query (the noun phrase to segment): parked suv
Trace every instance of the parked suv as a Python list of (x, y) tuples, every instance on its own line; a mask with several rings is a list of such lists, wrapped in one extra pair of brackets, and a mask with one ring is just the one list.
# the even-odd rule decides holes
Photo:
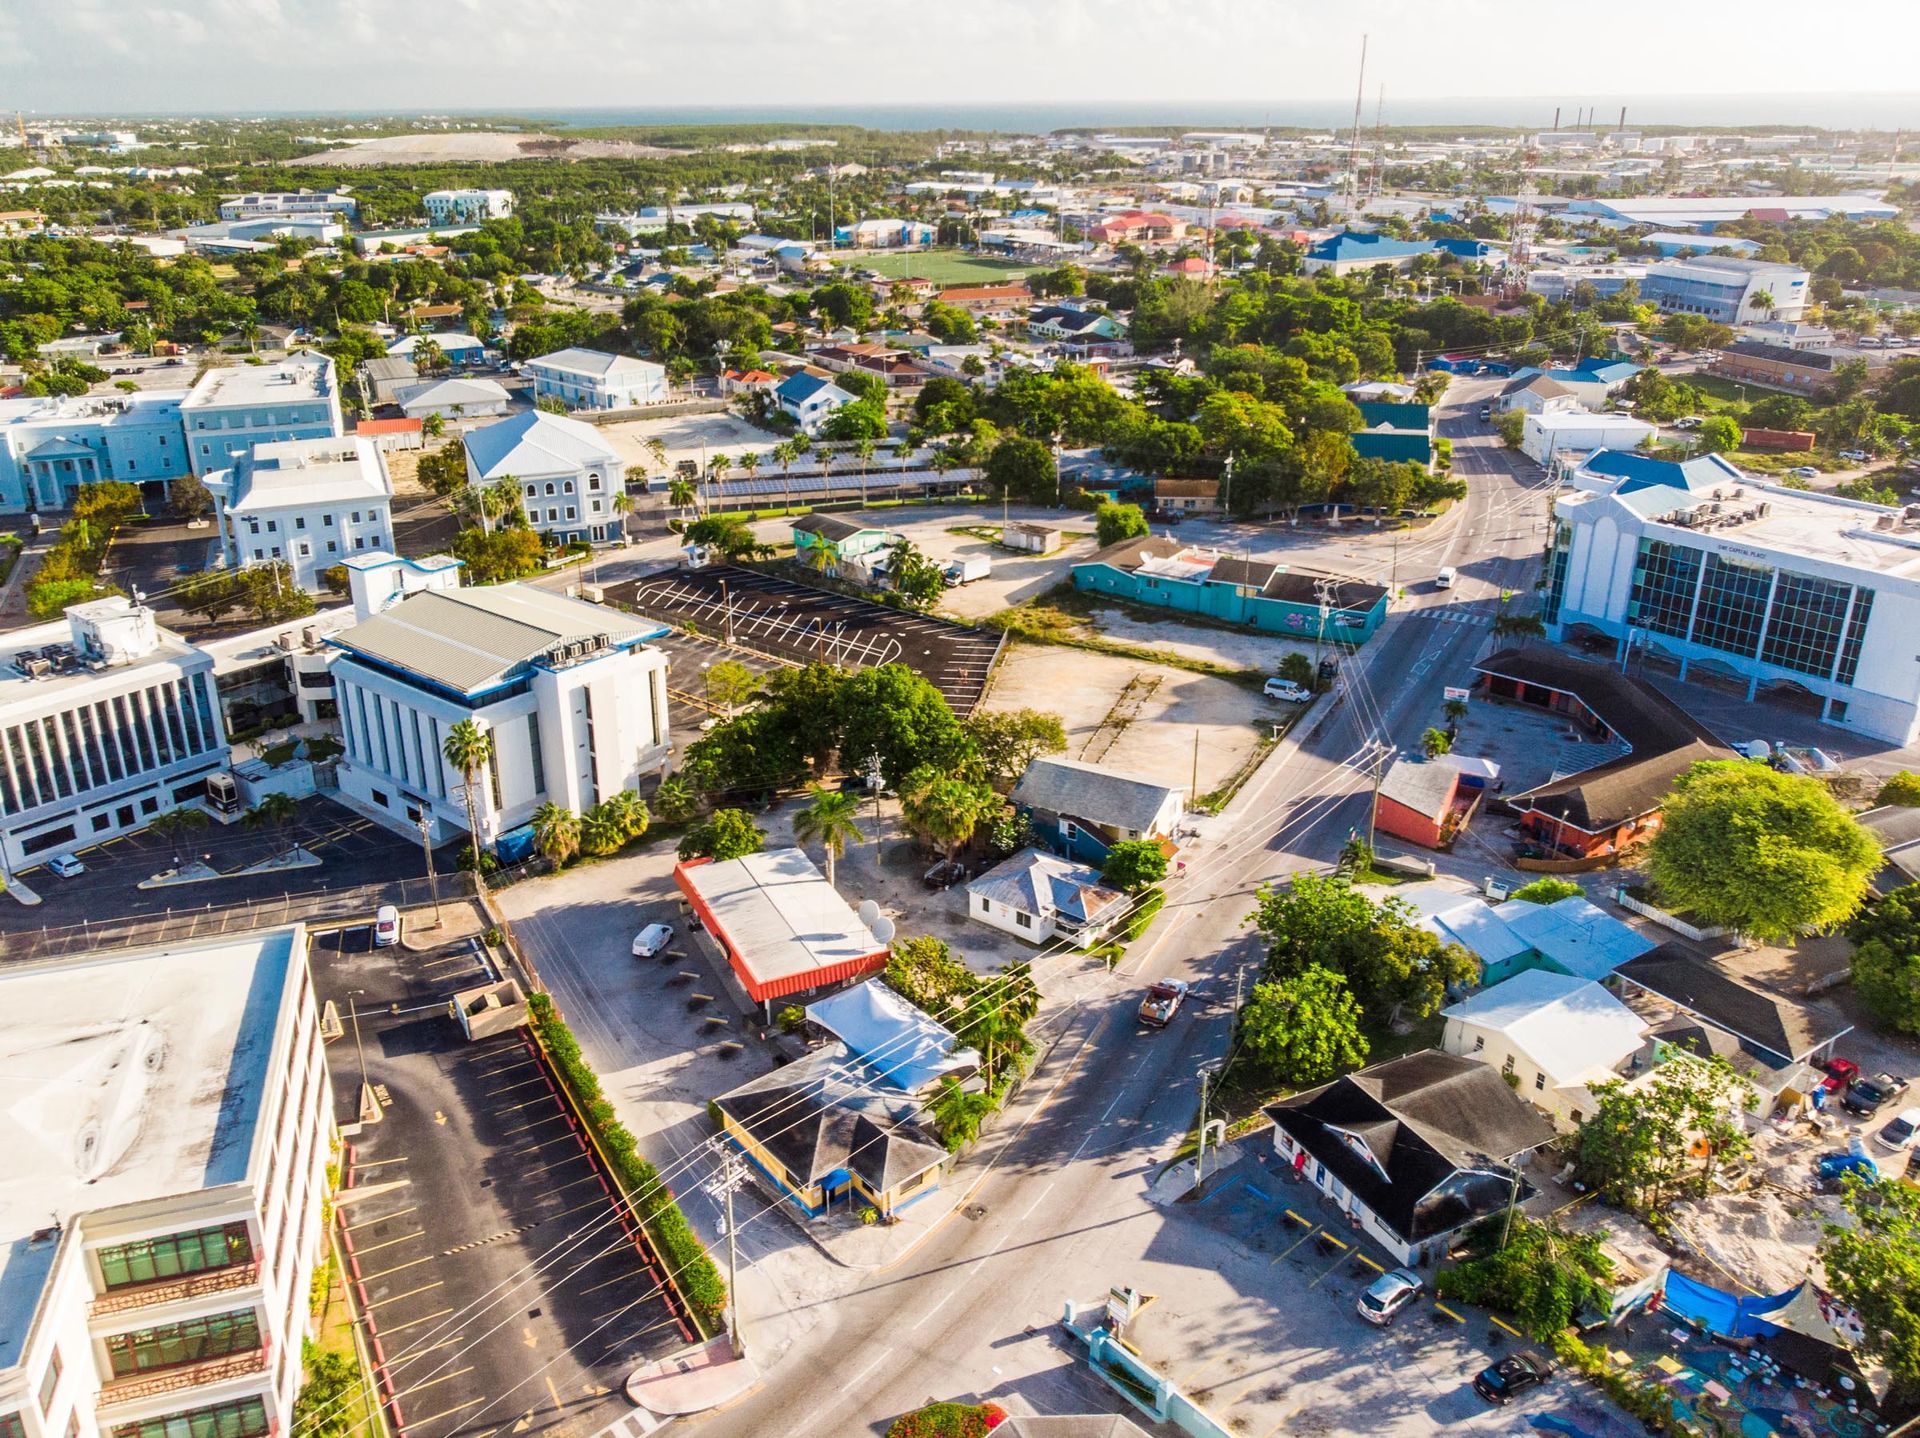
[(1907, 1089), (1907, 1081), (1882, 1072), (1869, 1078), (1856, 1078), (1850, 1085), (1841, 1103), (1847, 1111), (1860, 1117), (1871, 1117), (1884, 1106), (1903, 1095)]

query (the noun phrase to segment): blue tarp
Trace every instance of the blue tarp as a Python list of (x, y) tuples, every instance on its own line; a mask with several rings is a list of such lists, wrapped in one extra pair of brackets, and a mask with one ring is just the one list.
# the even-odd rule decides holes
[(974, 1050), (957, 1048), (956, 1035), (876, 979), (807, 1006), (807, 1018), (842, 1041), (850, 1052), (888, 1084), (910, 1093), (916, 1092), (948, 1073), (964, 1074), (979, 1068), (980, 1057)]
[(1739, 1298), (1671, 1271), (1667, 1275), (1662, 1302), (1663, 1308), (1695, 1322), (1722, 1337), (1743, 1338), (1770, 1335), (1781, 1331), (1780, 1326), (1770, 1321), (1768, 1316), (1780, 1314), (1802, 1292), (1799, 1286), (1776, 1295), (1753, 1295)]

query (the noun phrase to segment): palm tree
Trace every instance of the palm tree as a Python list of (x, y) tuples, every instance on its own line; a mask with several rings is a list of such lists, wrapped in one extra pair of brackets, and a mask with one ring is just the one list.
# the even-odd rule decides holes
[(667, 466), (668, 448), (664, 441), (656, 436), (647, 440), (645, 448), (659, 470), (664, 472)]
[(620, 826), (626, 839), (636, 838), (644, 834), (650, 823), (650, 815), (646, 804), (634, 790), (622, 789), (607, 797), (600, 807), (606, 810)]
[(477, 790), (478, 780), (494, 757), (494, 743), (491, 732), (471, 717), (452, 725), (443, 744), (443, 754), (447, 763), (461, 775), (464, 799), (469, 823), (472, 857), (475, 873), (479, 874), (482, 859), (479, 836), (480, 829)]
[(580, 846), (581, 819), (575, 812), (550, 801), (542, 804), (536, 809), (532, 821), (535, 844), (544, 857), (556, 867), (577, 852)]
[(595, 806), (582, 817), (581, 846), (586, 853), (597, 856), (613, 853), (625, 842), (626, 836), (620, 817), (604, 803)]
[(943, 858), (950, 861), (954, 853), (967, 844), (982, 821), (989, 816), (990, 805), (1000, 802), (992, 792), (927, 765), (911, 773), (901, 788), (901, 808), (904, 822), (940, 850)]
[(159, 814), (150, 821), (149, 831), (168, 838), (176, 838), (187, 832), (206, 828), (210, 822), (209, 817), (203, 809), (188, 807), (178, 807)]
[(264, 796), (244, 817), (243, 824), (253, 828), (270, 828), (276, 831), (283, 830), (296, 817), (298, 810), (297, 802), (285, 793), (272, 793)]
[(855, 443), (854, 452), (859, 462), (860, 476), (861, 498), (863, 509), (867, 501), (867, 491), (866, 480), (867, 468), (876, 450), (876, 443), (871, 437), (863, 436)]
[(855, 821), (860, 797), (853, 792), (832, 790), (815, 781), (806, 787), (811, 801), (796, 814), (793, 823), (795, 839), (801, 843), (817, 840), (822, 844), (827, 860), (827, 876), (830, 887), (834, 884), (837, 859), (849, 843), (862, 843), (865, 836)]
[(440, 412), (434, 411), (427, 414), (422, 421), (422, 433), (424, 438), (431, 439), (437, 439), (443, 436), (445, 431), (445, 418)]
[(740, 456), (738, 463), (747, 479), (753, 479), (762, 462), (762, 455), (757, 451), (748, 451)]
[(670, 505), (677, 510), (684, 510), (695, 505), (697, 498), (697, 489), (693, 483), (681, 477), (675, 476), (669, 483), (668, 496)]
[(509, 515), (520, 510), (522, 501), (520, 482), (512, 476), (503, 476), (484, 487), (481, 497), (482, 513), (491, 517), (497, 525)]
[(630, 495), (623, 490), (612, 495), (610, 502), (611, 510), (618, 520), (618, 534), (623, 544), (627, 541), (628, 535), (626, 520), (634, 504)]
[(1451, 739), (1445, 731), (1435, 727), (1428, 727), (1421, 737), (1422, 748), (1426, 756), (1431, 759), (1448, 753), (1451, 748)]
[(1761, 311), (1766, 318), (1770, 319), (1776, 306), (1775, 296), (1768, 290), (1759, 290), (1750, 295), (1747, 302), (1750, 308)]
[(447, 359), (443, 348), (437, 341), (430, 339), (420, 339), (415, 345), (412, 352), (413, 363), (423, 374), (432, 375), (447, 367)]

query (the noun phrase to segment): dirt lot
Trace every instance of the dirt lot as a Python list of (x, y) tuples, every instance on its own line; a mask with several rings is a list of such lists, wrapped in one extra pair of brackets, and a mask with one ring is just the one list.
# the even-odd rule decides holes
[(588, 159), (593, 158), (663, 158), (684, 152), (620, 141), (565, 139), (545, 133), (456, 132), (379, 137), (283, 162), (290, 166), (332, 166), (343, 167), (410, 164), (488, 163), (528, 158)]
[(1220, 787), (1252, 756), (1262, 736), (1259, 722), (1284, 717), (1281, 707), (1235, 682), (1165, 666), (1055, 646), (1011, 641), (980, 708), (995, 711), (1032, 707), (1061, 714), (1068, 734), (1068, 756), (1098, 763), (1116, 770), (1187, 783), (1195, 768), (1195, 738), (1198, 734), (1198, 791), (1203, 795)]

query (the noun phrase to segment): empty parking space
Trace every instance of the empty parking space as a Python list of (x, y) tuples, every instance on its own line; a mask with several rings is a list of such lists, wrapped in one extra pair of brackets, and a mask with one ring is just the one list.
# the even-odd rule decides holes
[(363, 1124), (343, 1147), (340, 1217), (350, 1273), (370, 1319), (383, 1388), (410, 1438), (436, 1438), (556, 1427), (590, 1434), (628, 1406), (617, 1390), (633, 1365), (679, 1348), (686, 1336), (623, 1221), (569, 1109), (521, 1030), (469, 1043), (446, 1011), (451, 995), (491, 978), (484, 954), (471, 940), (434, 949), (373, 948), (362, 926), (315, 935), (313, 959), (317, 997), (336, 1006), (344, 1030), (329, 1052), (341, 1123), (352, 1124), (370, 1101), (379, 1105), (379, 1121)]
[(734, 567), (724, 566), (665, 574), (612, 588), (609, 596), (649, 616), (795, 662), (822, 660), (857, 669), (902, 662), (935, 684), (957, 714), (968, 715), (983, 694), (1001, 635)]

